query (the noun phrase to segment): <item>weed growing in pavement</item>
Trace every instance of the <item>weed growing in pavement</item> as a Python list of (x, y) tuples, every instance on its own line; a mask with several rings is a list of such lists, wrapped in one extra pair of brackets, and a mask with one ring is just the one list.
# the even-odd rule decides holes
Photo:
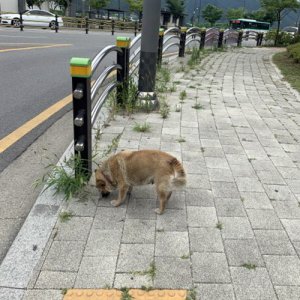
[(157, 70), (156, 77), (156, 92), (161, 93), (167, 92), (168, 90), (168, 85), (171, 79), (171, 74), (169, 69), (162, 67), (161, 67)]
[(195, 105), (194, 105), (191, 107), (197, 110), (202, 109), (203, 108), (201, 104), (198, 103), (198, 87), (196, 90)]
[(196, 300), (196, 290), (194, 289), (192, 289), (188, 291), (188, 296), (187, 294), (186, 300)]
[(219, 221), (216, 225), (216, 229), (217, 228), (220, 230), (224, 229), (223, 228), (223, 224), (220, 222)]
[(242, 265), (241, 266), (246, 268), (250, 270), (252, 269), (255, 270), (257, 266), (254, 264), (249, 263), (245, 263)]
[(63, 163), (57, 164), (57, 165), (50, 163), (46, 168), (51, 169), (42, 178), (35, 181), (34, 185), (36, 187), (43, 184), (47, 185), (44, 191), (52, 187), (54, 188), (54, 195), (60, 194), (64, 194), (64, 200), (70, 200), (74, 195), (78, 195), (79, 193), (87, 184), (89, 177), (87, 174), (87, 170), (83, 167), (82, 160), (80, 159), (80, 155), (73, 155), (68, 159), (64, 159)]
[(177, 91), (177, 88), (175, 84), (173, 82), (172, 85), (169, 89), (170, 92), (172, 93)]
[(187, 96), (187, 94), (185, 90), (183, 91), (181, 91), (179, 97), (179, 98), (182, 102)]
[(181, 259), (189, 259), (190, 257), (190, 255), (183, 255), (182, 254)]
[(177, 142), (182, 143), (187, 141), (182, 137), (179, 137), (181, 138), (177, 139)]
[(69, 221), (74, 215), (70, 212), (64, 211), (60, 213), (59, 216), (61, 222), (65, 222)]
[(68, 290), (67, 288), (63, 288), (61, 291), (62, 296), (63, 295), (66, 295)]
[(148, 276), (149, 276), (152, 281), (153, 282), (155, 278), (156, 274), (156, 266), (154, 262), (151, 262), (148, 270), (142, 271), (140, 271), (132, 272), (133, 275)]
[(146, 122), (142, 124), (136, 123), (135, 122), (135, 126), (133, 128), (134, 131), (139, 132), (149, 132), (151, 127), (150, 126), (147, 122)]
[(167, 103), (164, 99), (160, 105), (160, 107), (159, 112), (162, 118), (165, 119), (169, 116), (170, 111), (170, 107), (168, 103)]
[(201, 50), (194, 47), (192, 50), (191, 56), (190, 57), (187, 63), (190, 68), (195, 67), (195, 65), (199, 64), (201, 60), (201, 52), (202, 52)]
[(129, 289), (127, 288), (121, 288), (122, 293), (121, 298), (121, 300), (131, 300), (133, 299), (131, 295), (129, 293)]
[(147, 291), (148, 292), (154, 289), (152, 286), (143, 286), (145, 285), (141, 286), (141, 290)]

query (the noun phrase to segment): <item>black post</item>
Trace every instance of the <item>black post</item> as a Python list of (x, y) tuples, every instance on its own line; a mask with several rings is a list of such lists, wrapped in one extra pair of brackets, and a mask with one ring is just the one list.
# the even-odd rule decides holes
[(240, 47), (241, 47), (243, 35), (243, 31), (239, 31), (238, 34), (237, 46)]
[(89, 19), (87, 15), (85, 18), (85, 31), (87, 35), (89, 31)]
[(223, 42), (224, 30), (220, 30), (219, 32), (218, 43), (218, 48), (222, 48), (223, 44)]
[(150, 100), (155, 100), (156, 98), (154, 93), (155, 87), (156, 71), (157, 55), (158, 51), (157, 49), (158, 45), (160, 22), (161, 0), (144, 0), (143, 7), (142, 31), (141, 40), (141, 52), (140, 57), (139, 76), (139, 80), (138, 87), (140, 94), (146, 97)]
[(24, 25), (23, 27), (23, 23), (22, 12), (20, 12), (20, 31), (23, 31)]
[(179, 53), (179, 57), (184, 57), (185, 55), (185, 49), (186, 37), (186, 33), (187, 29), (186, 27), (182, 27), (181, 29), (180, 38)]
[(163, 49), (164, 33), (164, 29), (160, 29), (159, 34), (158, 50), (157, 63), (157, 64), (159, 68), (161, 67), (162, 59)]
[[(70, 62), (71, 69), (72, 83), (73, 107), (74, 133), (74, 151), (75, 155), (81, 158), (81, 169), (89, 178), (92, 173), (92, 136), (91, 132), (92, 127), (91, 120), (91, 62), (90, 58), (72, 58)], [(79, 170), (75, 168), (75, 177)]]
[(261, 33), (259, 46), (263, 45), (262, 44), (263, 39), (264, 35), (264, 33)]
[(200, 36), (200, 49), (204, 49), (205, 45), (206, 33), (206, 29), (201, 29)]
[(58, 21), (58, 17), (56, 13), (55, 18), (55, 31), (57, 34), (59, 26)]
[(138, 25), (137, 21), (135, 21), (134, 26), (134, 35), (136, 36), (137, 35)]
[(116, 43), (117, 47), (121, 48), (122, 52), (117, 52), (117, 64), (119, 64), (122, 68), (121, 70), (117, 70), (117, 80), (118, 84), (117, 89), (117, 104), (121, 105), (121, 107), (124, 103), (124, 98), (127, 98), (128, 91), (129, 77), (129, 65), (130, 47), (131, 39), (127, 37), (117, 37)]
[(115, 21), (113, 20), (111, 21), (112, 29), (112, 35), (114, 35), (115, 29)]

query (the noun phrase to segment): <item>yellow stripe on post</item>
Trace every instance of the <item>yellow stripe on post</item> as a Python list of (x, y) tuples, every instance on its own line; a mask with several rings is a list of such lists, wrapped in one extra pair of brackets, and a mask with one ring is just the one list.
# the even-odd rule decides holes
[(122, 48), (128, 48), (130, 47), (131, 39), (127, 37), (117, 37), (116, 42), (116, 46)]
[(91, 66), (91, 59), (87, 58), (81, 58), (73, 57), (70, 61), (70, 73), (72, 77), (89, 78), (90, 78), (92, 73)]

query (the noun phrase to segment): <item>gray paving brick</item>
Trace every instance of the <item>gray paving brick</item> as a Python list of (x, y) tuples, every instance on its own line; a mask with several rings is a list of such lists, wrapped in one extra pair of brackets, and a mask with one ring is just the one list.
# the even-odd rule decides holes
[(223, 229), (221, 230), (222, 236), (225, 239), (250, 239), (254, 237), (254, 235), (248, 219), (245, 217), (219, 217), (219, 222), (223, 225)]
[(93, 220), (93, 218), (89, 217), (72, 217), (69, 221), (62, 223), (59, 224), (57, 237), (56, 235), (55, 240), (77, 241), (86, 241), (88, 237), (89, 233)]
[(277, 255), (295, 255), (295, 252), (292, 245), (289, 240), (288, 236), (284, 230), (255, 230), (255, 234), (260, 250), (262, 254)]
[(117, 230), (110, 230), (92, 229), (88, 240), (86, 246), (84, 254), (86, 256), (106, 256), (104, 255), (113, 256), (118, 255), (120, 243), (121, 241), (121, 231)]
[(241, 199), (245, 208), (260, 209), (273, 209), (273, 207), (268, 197), (265, 193), (259, 193), (245, 192), (241, 192)]
[(226, 258), (224, 253), (193, 253), (192, 256), (193, 272), (193, 276), (194, 282), (199, 283), (230, 283), (231, 281), (229, 272)]
[(156, 219), (156, 215), (155, 211), (156, 205), (156, 198), (152, 199), (140, 199), (134, 198), (132, 197), (129, 202), (129, 204), (127, 209), (126, 218), (133, 219)]
[(139, 290), (142, 286), (147, 287), (152, 287), (153, 283), (150, 277), (151, 276), (128, 273), (116, 273), (113, 287), (120, 289), (125, 287), (130, 288), (139, 288)]
[(293, 241), (300, 241), (300, 220), (286, 219), (281, 219), (282, 223), (285, 229), (288, 234), (289, 238)]
[(167, 209), (166, 209), (164, 213), (165, 214), (159, 215), (157, 217), (157, 223), (156, 228), (157, 230), (172, 231), (186, 231), (187, 229), (187, 221), (186, 212), (185, 210)]
[(237, 186), (240, 192), (264, 192), (263, 186), (261, 184), (257, 179), (253, 178), (241, 177), (235, 178)]
[(119, 255), (117, 266), (117, 272), (129, 272), (127, 273), (134, 272), (145, 271), (149, 269), (150, 265), (154, 259), (154, 244), (122, 244)]
[(189, 241), (188, 232), (157, 232), (156, 237), (155, 256), (178, 257), (186, 256), (187, 254), (189, 257)]
[(193, 189), (188, 189), (186, 192), (186, 204), (189, 206), (197, 206), (210, 207), (214, 207), (214, 203), (212, 191), (211, 190)]
[(224, 158), (206, 157), (205, 156), (206, 166), (209, 168), (225, 169), (229, 169), (229, 166), (226, 159)]
[(218, 217), (242, 217), (246, 216), (246, 215), (241, 199), (236, 199), (216, 198), (215, 200), (215, 204)]
[(168, 205), (167, 205), (169, 209), (185, 209), (186, 207), (185, 198), (186, 200), (186, 192), (184, 191), (174, 191), (173, 190), (172, 195), (168, 202)]
[(7, 300), (5, 299), (13, 300), (17, 300), (22, 299), (22, 298), (24, 294), (24, 290), (19, 289), (11, 288), (0, 287), (0, 295), (2, 298), (0, 299)]
[(188, 205), (187, 209), (188, 223), (190, 227), (215, 227), (217, 223), (217, 219), (216, 212), (215, 208), (211, 207), (193, 207), (195, 206), (189, 207)]
[(111, 286), (113, 285), (114, 275), (116, 266), (117, 256), (100, 256), (98, 257), (83, 257), (74, 287), (77, 288), (102, 288), (107, 285)]
[(254, 270), (249, 270), (243, 267), (231, 267), (230, 270), (234, 287), (236, 298), (241, 300), (246, 299), (276, 299), (276, 295), (266, 269), (264, 268), (257, 268)]
[[(44, 290), (46, 289), (40, 290), (37, 289), (33, 290), (27, 290), (25, 293), (23, 300), (41, 300), (39, 299), (47, 300), (62, 299), (63, 295), (61, 290), (54, 290), (56, 289), (50, 290)], [(8, 298), (6, 299), (11, 299), (13, 300), (13, 298)]]
[(187, 161), (183, 161), (183, 166), (186, 172), (186, 173), (193, 174), (198, 174), (207, 175), (207, 170), (204, 162), (199, 162)]
[(98, 208), (94, 219), (93, 228), (105, 230), (114, 229), (122, 229), (124, 224), (126, 212), (126, 207), (121, 206), (116, 208), (117, 207), (104, 207)]
[(234, 179), (230, 170), (224, 169), (212, 169), (208, 168), (208, 172), (210, 180), (211, 181), (217, 181), (230, 182), (234, 182)]
[(202, 147), (201, 149), (203, 152), (203, 156), (205, 157), (209, 157), (224, 158), (224, 156), (225, 156), (222, 148), (208, 147)]
[(260, 253), (259, 249), (255, 240), (253, 239), (246, 239), (244, 240), (225, 240), (224, 242), (225, 252), (227, 256), (228, 262), (230, 266), (241, 266), (244, 264), (249, 264), (249, 263), (253, 264), (257, 266), (264, 266), (264, 263)]
[(292, 300), (296, 300), (300, 299), (300, 287), (298, 286), (275, 286), (275, 289), (279, 300), (285, 300), (287, 299)]
[(74, 213), (74, 215), (78, 216), (89, 217), (94, 217), (96, 211), (97, 205), (95, 202), (91, 201), (83, 201), (77, 200), (76, 202), (75, 198), (73, 201), (71, 201), (68, 207), (68, 209)]
[(197, 300), (210, 300), (214, 299), (223, 300), (234, 300), (235, 298), (233, 288), (234, 287), (230, 284), (198, 284), (200, 285), (196, 285), (196, 292)]
[(291, 201), (295, 200), (295, 197), (291, 191), (288, 186), (284, 185), (264, 185), (264, 187), (270, 199), (274, 200), (283, 201)]
[(156, 271), (156, 275), (154, 281), (154, 288), (175, 289), (188, 289), (192, 288), (192, 278), (190, 264), (190, 260), (186, 259), (165, 257), (156, 257), (155, 259)]
[(136, 243), (149, 244), (154, 243), (155, 233), (155, 220), (151, 220), (131, 219), (126, 219), (122, 237), (122, 242), (125, 243)]
[(211, 182), (213, 194), (216, 197), (226, 198), (230, 198), (235, 199), (240, 198), (240, 195), (236, 186), (235, 183), (225, 182)]
[(210, 183), (208, 177), (208, 175), (202, 175), (194, 174), (190, 174), (188, 177), (187, 184), (187, 188), (198, 189), (209, 189), (211, 188)]
[(221, 234), (219, 229), (215, 228), (194, 228), (190, 227), (189, 230), (189, 234), (191, 246), (191, 251), (194, 252), (224, 252), (224, 249)]
[(72, 288), (74, 285), (77, 273), (75, 272), (70, 272), (50, 271), (41, 271), (35, 285), (35, 288), (44, 289), (55, 289)]
[(280, 220), (277, 216), (274, 210), (251, 209), (247, 209), (247, 213), (253, 229), (282, 229), (282, 224), (281, 226)]
[(73, 241), (54, 241), (52, 244), (49, 252), (43, 266), (43, 270), (58, 271), (66, 271), (73, 272), (78, 270), (79, 266), (85, 246), (85, 242)]
[(285, 182), (281, 175), (276, 171), (257, 171), (257, 176), (258, 176), (260, 181), (265, 184), (274, 184), (281, 185), (285, 184)]
[(277, 256), (265, 255), (264, 258), (266, 265), (272, 281), (274, 285), (300, 285), (300, 262), (298, 256)]
[(296, 201), (274, 201), (273, 204), (273, 206), (277, 214), (280, 219), (300, 219), (300, 207), (298, 202)]

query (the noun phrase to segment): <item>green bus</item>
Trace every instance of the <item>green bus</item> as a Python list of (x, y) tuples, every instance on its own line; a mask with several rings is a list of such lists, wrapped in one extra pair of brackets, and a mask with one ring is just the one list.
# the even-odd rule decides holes
[(265, 32), (269, 31), (270, 27), (270, 23), (268, 22), (264, 22), (258, 21), (251, 19), (233, 19), (231, 20), (230, 21), (230, 28), (238, 30), (248, 31)]

